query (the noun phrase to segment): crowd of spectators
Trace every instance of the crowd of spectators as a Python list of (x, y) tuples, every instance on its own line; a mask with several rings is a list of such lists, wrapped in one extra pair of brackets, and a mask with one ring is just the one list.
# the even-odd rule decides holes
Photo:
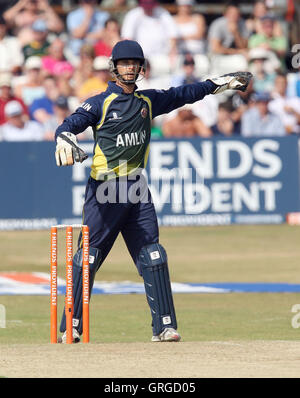
[[(110, 77), (108, 63), (112, 48), (117, 41), (124, 39), (137, 40), (143, 48), (148, 62), (148, 68), (143, 79), (137, 83), (139, 89), (162, 89), (202, 81), (211, 76), (239, 70), (248, 70), (253, 73), (254, 79), (246, 92), (230, 92), (217, 96), (209, 95), (203, 100), (160, 117), (153, 122), (153, 136), (175, 137), (250, 136), (281, 136), (289, 134), (300, 134), (300, 64), (296, 65), (289, 58), (291, 43), (289, 34), (292, 24), (282, 15), (277, 15), (269, 5), (273, 2), (260, 0), (254, 2), (251, 15), (242, 15), (238, 3), (230, 2), (224, 8), (223, 15), (215, 17), (209, 24), (207, 17), (196, 11), (195, 0), (176, 0), (176, 11), (172, 13), (156, 0), (105, 0), (100, 4), (95, 0), (79, 0), (79, 5), (65, 15), (58, 13), (48, 0), (19, 0), (0, 15), (0, 140), (7, 141), (38, 140), (53, 140), (56, 127), (84, 101), (89, 97), (105, 91)], [(92, 131), (88, 129), (78, 138), (92, 140)]]

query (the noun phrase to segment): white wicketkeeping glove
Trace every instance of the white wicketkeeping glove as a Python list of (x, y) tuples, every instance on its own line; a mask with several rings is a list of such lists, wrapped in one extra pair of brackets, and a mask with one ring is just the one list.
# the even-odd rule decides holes
[(57, 138), (57, 142), (55, 155), (56, 161), (57, 166), (66, 166), (73, 165), (74, 161), (82, 163), (88, 157), (82, 149), (78, 147), (77, 142), (76, 136), (72, 133), (68, 132), (64, 132), (59, 134)]
[(247, 88), (253, 76), (250, 72), (237, 72), (233, 73), (230, 73), (216, 78), (208, 79), (208, 80), (212, 82), (216, 85), (218, 86), (212, 94), (216, 94), (221, 93), (226, 90), (228, 89), (235, 90), (246, 91)]

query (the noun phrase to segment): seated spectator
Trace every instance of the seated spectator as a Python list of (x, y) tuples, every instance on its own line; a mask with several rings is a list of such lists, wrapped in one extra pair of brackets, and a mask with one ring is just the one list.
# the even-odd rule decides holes
[(45, 94), (44, 96), (33, 101), (29, 108), (31, 119), (35, 120), (42, 124), (44, 124), (51, 116), (54, 112), (53, 107), (56, 100), (59, 95), (55, 80), (53, 76), (49, 76), (44, 79), (43, 84)]
[(20, 0), (4, 13), (4, 17), (9, 26), (18, 37), (23, 46), (33, 40), (31, 26), (36, 20), (41, 19), (47, 24), (48, 28), (51, 32), (58, 33), (62, 32), (64, 28), (64, 23), (51, 6), (48, 0)]
[(80, 51), (80, 55), (78, 64), (77, 64), (73, 75), (74, 87), (78, 89), (92, 74), (93, 72), (93, 62), (95, 57), (95, 53), (94, 48), (91, 44), (86, 44), (81, 47)]
[(95, 45), (94, 47), (96, 56), (105, 56), (110, 57), (111, 55), (112, 49), (115, 44), (119, 41), (120, 41), (120, 26), (117, 20), (113, 18), (108, 18), (105, 23), (103, 32), (102, 37)]
[(251, 63), (251, 61), (258, 58), (263, 59), (264, 63), (264, 69), (265, 69), (267, 73), (271, 73), (278, 72), (282, 69), (282, 65), (276, 54), (273, 51), (258, 47), (256, 47), (249, 50), (248, 57), (249, 62)]
[(41, 63), (41, 58), (37, 56), (32, 56), (27, 59), (24, 66), (25, 73), (24, 80), (20, 83), (16, 84), (14, 88), (15, 95), (23, 100), (26, 105), (30, 106), (35, 99), (40, 98), (44, 96), (45, 92), (42, 82)]
[(203, 137), (210, 137), (212, 133), (210, 128), (205, 125), (194, 113), (190, 104), (185, 106), (173, 111), (167, 115), (162, 125), (162, 129), (164, 137), (177, 137), (182, 138), (198, 136)]
[(228, 3), (225, 8), (224, 16), (218, 18), (211, 23), (208, 32), (209, 46), (211, 53), (219, 55), (234, 55), (238, 54), (247, 55), (247, 46), (249, 34), (245, 22), (241, 17), (239, 8), (233, 3)]
[(78, 88), (77, 95), (81, 102), (92, 96), (93, 96), (105, 91), (108, 85), (107, 84), (111, 77), (109, 70), (109, 57), (99, 56), (94, 59), (93, 66), (93, 71), (91, 76)]
[(269, 108), (271, 112), (276, 113), (281, 120), (285, 128), (286, 134), (295, 133), (300, 133), (300, 97), (287, 97), (287, 79), (286, 75), (282, 74), (278, 74), (275, 80), (275, 85), (274, 90), (272, 94), (273, 99), (274, 100), (270, 101)]
[(190, 54), (186, 54), (183, 59), (182, 70), (182, 74), (179, 76), (174, 76), (172, 80), (171, 81), (171, 86), (177, 87), (178, 86), (185, 84), (189, 84), (199, 82), (199, 78), (195, 76), (195, 62), (193, 56)]
[(262, 33), (255, 34), (250, 37), (248, 45), (250, 49), (255, 48), (262, 48), (265, 50), (272, 51), (278, 58), (280, 60), (283, 67), (285, 66), (284, 61), (285, 56), (288, 48), (288, 43), (286, 37), (282, 36), (275, 35), (275, 19), (272, 15), (267, 15), (261, 18), (262, 28)]
[(72, 107), (73, 102), (76, 109), (80, 104), (79, 105), (79, 101), (75, 96), (75, 89), (73, 83), (72, 76), (73, 75), (68, 72), (67, 71), (55, 76), (54, 75), (56, 86), (60, 95), (67, 97), (70, 104), (70, 106), (73, 112), (75, 110), (73, 106)]
[(225, 103), (219, 105), (218, 112), (217, 123), (211, 127), (212, 133), (214, 136), (227, 137), (239, 134), (239, 131), (231, 115), (232, 110), (230, 106), (227, 106), (229, 105)]
[(243, 114), (242, 118), (241, 131), (241, 135), (245, 137), (264, 136), (285, 136), (285, 129), (280, 117), (270, 111), (268, 106), (271, 98), (269, 93), (260, 93), (253, 95), (254, 107), (248, 110)]
[(66, 117), (70, 115), (70, 110), (68, 102), (68, 98), (63, 96), (59, 96), (56, 100), (53, 105), (53, 114), (47, 119), (43, 125), (44, 125), (45, 135), (44, 139), (46, 140), (50, 140), (50, 141), (54, 140), (55, 132), (58, 126), (63, 122)]
[(4, 109), (6, 104), (11, 101), (15, 101), (19, 102), (23, 109), (24, 115), (28, 115), (28, 110), (22, 99), (18, 98), (13, 94), (11, 86), (11, 76), (7, 74), (1, 74), (0, 77), (0, 125), (4, 124), (6, 121)]
[(66, 23), (68, 32), (71, 38), (69, 45), (71, 50), (74, 55), (79, 56), (81, 47), (84, 43), (88, 43), (94, 45), (98, 40), (102, 38), (103, 31), (104, 25), (109, 16), (107, 12), (102, 11), (96, 7), (96, 0), (79, 0), (79, 8), (72, 11), (67, 15)]
[(156, 0), (139, 0), (139, 6), (132, 9), (125, 16), (121, 31), (121, 38), (138, 41), (144, 51), (145, 56), (151, 60), (151, 56), (156, 55), (174, 55), (176, 51), (177, 28), (173, 19), (169, 12), (158, 4)]
[(251, 71), (253, 75), (253, 87), (255, 92), (269, 92), (273, 91), (276, 74), (274, 70), (269, 72), (270, 68), (268, 68), (269, 54), (270, 52), (263, 49), (257, 48), (253, 48), (249, 53), (249, 71)]
[[(256, 0), (254, 4), (252, 14), (246, 21), (246, 26), (248, 30), (250, 35), (255, 34), (262, 34), (263, 30), (262, 26), (261, 19), (262, 18), (268, 14), (268, 9), (266, 5), (264, 0)], [(279, 21), (275, 21), (274, 31), (276, 36), (282, 36), (283, 33), (281, 25)]]
[(42, 126), (38, 123), (34, 121), (28, 120), (24, 116), (24, 112), (22, 107), (20, 103), (16, 101), (11, 101), (6, 104), (4, 109), (5, 115), (7, 122), (0, 127), (0, 139), (6, 141), (38, 141), (43, 140), (44, 136), (44, 132)]
[(174, 17), (173, 17), (178, 30), (177, 47), (179, 53), (182, 54), (186, 53), (197, 54), (204, 54), (206, 51), (206, 22), (204, 17), (200, 14), (193, 12), (194, 0), (176, 0), (177, 8), (177, 12)]
[(33, 56), (43, 56), (47, 54), (48, 52), (48, 48), (50, 44), (47, 39), (48, 33), (48, 29), (46, 23), (42, 20), (37, 20), (32, 24), (33, 39), (31, 42), (24, 46), (22, 50), (25, 60), (30, 57)]
[(65, 57), (64, 52), (65, 43), (61, 39), (57, 38), (52, 41), (52, 42), (48, 48), (48, 55), (42, 56), (42, 68), (47, 74), (54, 75), (58, 76), (64, 73), (68, 73), (72, 74), (74, 69), (70, 62), (67, 61)]
[(0, 72), (6, 72), (13, 73), (20, 68), (23, 62), (23, 56), (20, 43), (18, 39), (7, 34), (7, 26), (4, 19), (0, 14)]
[(38, 2), (34, 0), (18, 0), (13, 6), (7, 9), (4, 13), (4, 17), (7, 22), (11, 28), (18, 28), (13, 30), (16, 32), (21, 29), (32, 25), (34, 21), (40, 17), (40, 13), (38, 7)]

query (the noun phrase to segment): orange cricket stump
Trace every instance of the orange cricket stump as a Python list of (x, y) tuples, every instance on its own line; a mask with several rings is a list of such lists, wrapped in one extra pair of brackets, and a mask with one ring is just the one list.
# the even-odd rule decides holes
[(75, 224), (73, 225), (57, 225), (51, 227), (50, 264), (51, 262), (50, 279), (50, 343), (57, 343), (57, 307), (58, 303), (57, 296), (57, 272), (58, 266), (57, 262), (58, 240), (57, 229), (66, 229), (66, 284), (65, 305), (66, 327), (66, 343), (69, 344), (73, 343), (73, 313), (74, 309), (73, 286), (73, 230), (79, 227), (82, 231), (82, 257), (83, 261), (82, 266), (82, 311), (83, 343), (89, 343), (89, 227), (85, 225)]
[(87, 226), (83, 226), (82, 231), (83, 252), (82, 279), (82, 300), (83, 306), (82, 311), (83, 337), (83, 343), (89, 343), (89, 229)]
[(51, 343), (57, 343), (57, 228), (52, 226), (51, 231), (51, 261), (50, 284), (50, 311), (51, 315), (50, 324), (50, 339)]
[(73, 340), (73, 331), (72, 333), (73, 325), (73, 229), (71, 226), (67, 226), (66, 231), (66, 289), (65, 304), (66, 326), (66, 344), (72, 344)]

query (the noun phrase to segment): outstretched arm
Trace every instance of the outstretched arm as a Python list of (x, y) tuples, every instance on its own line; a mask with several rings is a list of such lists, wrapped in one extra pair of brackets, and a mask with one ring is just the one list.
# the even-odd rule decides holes
[(209, 79), (203, 82), (179, 86), (175, 88), (173, 87), (168, 90), (145, 90), (140, 92), (151, 99), (152, 107), (152, 118), (165, 113), (168, 113), (186, 104), (191, 104), (202, 99), (207, 95), (220, 93), (228, 89), (245, 91), (247, 88), (252, 77), (252, 74), (248, 72), (237, 72), (228, 74), (215, 78)]
[(180, 107), (186, 104), (190, 104), (202, 99), (207, 95), (212, 93), (217, 87), (213, 82), (209, 81), (202, 82), (193, 84), (189, 84), (171, 88), (167, 90), (144, 90), (142, 93), (150, 98), (152, 105), (152, 119), (159, 115), (171, 112), (171, 111)]

